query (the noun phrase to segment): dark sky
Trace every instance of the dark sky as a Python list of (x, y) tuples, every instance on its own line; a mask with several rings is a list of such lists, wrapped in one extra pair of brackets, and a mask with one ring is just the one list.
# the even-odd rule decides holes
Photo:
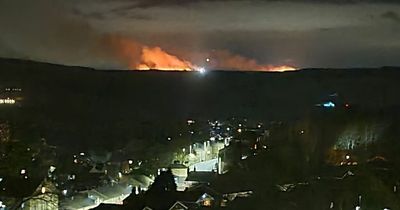
[(400, 65), (400, 1), (394, 0), (308, 0), (266, 0), (262, 1), (222, 0), (48, 0), (0, 0), (0, 57), (23, 58), (72, 65), (80, 65), (101, 68), (128, 68), (115, 53), (114, 47), (101, 41), (106, 36), (117, 36), (133, 40), (141, 45), (158, 46), (171, 53), (197, 64), (201, 65), (207, 55), (216, 50), (227, 51), (231, 54), (255, 59), (258, 63), (278, 65), (286, 64), (301, 67), (368, 67), (388, 65)]

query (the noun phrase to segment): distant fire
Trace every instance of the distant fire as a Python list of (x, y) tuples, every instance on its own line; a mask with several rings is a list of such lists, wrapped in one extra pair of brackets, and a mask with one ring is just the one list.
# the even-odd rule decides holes
[(176, 56), (170, 54), (166, 52), (159, 47), (154, 47), (152, 48), (144, 46), (142, 50), (142, 56), (141, 54), (140, 64), (130, 67), (140, 70), (148, 70), (152, 69), (159, 70), (163, 70), (186, 71), (190, 71), (196, 69), (193, 64), (192, 64), (188, 61), (187, 61), (180, 59)]
[(268, 65), (260, 64), (254, 59), (239, 55), (233, 53), (227, 50), (214, 50), (208, 55), (211, 57), (206, 59), (207, 63), (214, 69), (227, 70), (250, 71), (266, 71), (275, 72), (292, 71), (297, 69), (293, 67), (286, 65), (277, 65), (279, 66), (272, 65)]
[(269, 66), (265, 66), (262, 68), (258, 70), (264, 71), (281, 72), (289, 71), (293, 71), (298, 70), (294, 67), (285, 65), (280, 66), (276, 66), (268, 65)]
[[(111, 49), (116, 50), (115, 54), (117, 58), (125, 63), (129, 69), (140, 70), (151, 70), (174, 71), (197, 71), (204, 72), (204, 69), (226, 70), (249, 71), (263, 71), (280, 72), (297, 70), (294, 67), (285, 65), (279, 66), (259, 64), (256, 60), (232, 53), (226, 50), (214, 50), (210, 53), (203, 53), (201, 54), (205, 61), (204, 68), (196, 65), (189, 61), (178, 57), (167, 52), (159, 47), (151, 47), (143, 45), (127, 38), (115, 36), (110, 36), (106, 41), (107, 44), (111, 44)], [(186, 56), (191, 58), (191, 55)]]

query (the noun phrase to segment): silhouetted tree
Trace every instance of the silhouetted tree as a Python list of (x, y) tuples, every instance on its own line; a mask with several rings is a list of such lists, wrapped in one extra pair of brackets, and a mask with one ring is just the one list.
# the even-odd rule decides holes
[(154, 182), (151, 186), (148, 192), (149, 192), (149, 194), (155, 193), (172, 192), (176, 191), (177, 186), (174, 180), (174, 177), (171, 170), (169, 170), (161, 172), (159, 176), (157, 176)]

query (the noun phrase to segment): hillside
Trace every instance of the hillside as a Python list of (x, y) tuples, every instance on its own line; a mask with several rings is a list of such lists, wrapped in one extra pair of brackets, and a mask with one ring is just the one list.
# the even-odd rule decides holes
[(397, 95), (400, 88), (400, 68), (389, 67), (377, 69), (308, 69), (286, 73), (240, 72), (212, 71), (202, 75), (197, 72), (124, 71), (110, 70), (97, 70), (79, 67), (73, 67), (11, 59), (0, 59), (0, 86), (1, 90), (7, 87), (19, 87), (23, 89), (22, 93), (23, 99), (18, 107), (0, 107), (0, 118), (35, 126), (51, 141), (56, 142), (90, 145), (94, 142), (106, 142), (111, 139), (125, 141), (134, 138), (146, 138), (147, 130), (158, 129), (162, 131), (169, 124), (191, 118), (204, 120), (239, 116), (262, 121), (296, 119), (311, 111), (317, 109), (314, 105), (328, 99), (330, 94), (337, 93), (341, 102), (349, 103), (359, 110), (385, 111), (394, 109), (400, 105), (400, 99)]

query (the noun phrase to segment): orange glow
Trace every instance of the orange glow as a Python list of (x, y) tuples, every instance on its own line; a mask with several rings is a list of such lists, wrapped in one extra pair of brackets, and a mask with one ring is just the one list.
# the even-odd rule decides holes
[[(203, 72), (205, 69), (191, 63), (191, 62), (169, 53), (158, 47), (149, 47), (128, 38), (115, 35), (113, 36), (109, 35), (103, 40), (103, 44), (109, 46), (110, 51), (122, 64), (130, 69), (143, 70), (181, 71), (198, 71)], [(205, 57), (206, 64), (205, 68), (208, 69), (229, 70), (246, 71), (271, 71), (276, 72), (293, 71), (297, 69), (293, 67), (285, 65), (279, 66), (259, 64), (256, 60), (235, 54), (227, 50), (214, 50), (207, 54), (202, 54), (201, 57)], [(195, 53), (189, 53), (189, 57), (194, 57)]]
[(259, 64), (257, 60), (233, 53), (227, 50), (214, 50), (209, 55), (212, 59), (207, 60), (208, 64), (215, 69), (228, 70), (251, 71), (268, 71), (279, 72), (290, 71), (297, 70), (294, 67), (285, 65), (279, 66)]
[(160, 70), (186, 71), (190, 71), (194, 69), (195, 69), (194, 65), (187, 61), (179, 59), (178, 57), (170, 54), (166, 52), (159, 47), (155, 47), (151, 48), (146, 46), (142, 48), (142, 53), (141, 55), (140, 64), (132, 67), (135, 68), (139, 70), (149, 70), (153, 69)]
[(297, 70), (297, 69), (291, 66), (284, 65), (280, 66), (273, 66), (269, 65), (267, 66), (263, 66), (259, 69), (255, 69), (258, 70), (265, 71), (282, 72), (289, 71), (293, 71)]
[(124, 66), (130, 69), (145, 70), (161, 70), (184, 71), (190, 71), (198, 68), (194, 65), (188, 61), (180, 59), (176, 56), (168, 53), (159, 47), (149, 47), (137, 42), (133, 40), (122, 36), (114, 35), (109, 35), (104, 38), (102, 44), (108, 47), (108, 51), (102, 53), (110, 53), (116, 57), (117, 62), (119, 62)]

